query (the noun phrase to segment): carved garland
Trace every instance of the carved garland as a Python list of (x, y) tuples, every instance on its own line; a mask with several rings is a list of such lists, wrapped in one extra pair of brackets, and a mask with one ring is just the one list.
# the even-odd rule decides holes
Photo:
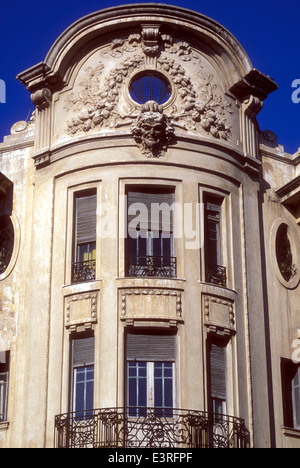
[[(181, 64), (165, 55), (159, 55), (159, 48), (177, 56), (184, 62), (194, 59), (201, 60), (193, 52), (188, 43), (173, 40), (169, 35), (162, 35), (160, 44), (157, 39), (151, 42), (145, 40), (142, 49), (146, 56), (146, 62), (155, 58), (155, 64), (154, 68), (168, 75), (176, 88), (179, 100), (178, 105), (173, 105), (166, 117), (172, 125), (187, 131), (199, 131), (200, 127), (215, 138), (229, 139), (231, 128), (227, 123), (226, 114), (231, 113), (230, 105), (220, 92), (212, 76), (201, 70), (198, 74), (200, 91), (196, 92), (192, 83)], [(90, 67), (86, 69), (87, 78), (80, 83), (82, 90), (75, 96), (72, 92), (68, 97), (65, 104), (67, 110), (79, 111), (77, 115), (68, 122), (68, 133), (74, 135), (79, 132), (87, 132), (93, 129), (104, 127), (116, 128), (126, 125), (135, 125), (140, 117), (140, 110), (137, 106), (128, 104), (127, 108), (122, 111), (117, 106), (123, 84), (133, 72), (145, 66), (145, 55), (136, 55), (124, 60), (120, 65), (110, 72), (101, 86), (100, 78), (105, 67), (101, 62), (94, 70)], [(113, 41), (110, 50), (104, 53), (116, 57), (121, 57), (126, 52), (133, 53), (140, 50), (142, 38), (141, 34), (132, 34), (127, 40), (117, 39)], [(148, 32), (144, 36), (159, 36), (152, 31)], [(166, 153), (162, 151), (152, 156), (160, 156)]]

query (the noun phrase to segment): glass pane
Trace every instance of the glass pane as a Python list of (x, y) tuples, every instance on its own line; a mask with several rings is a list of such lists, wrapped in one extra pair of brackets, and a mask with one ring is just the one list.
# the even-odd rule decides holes
[[(128, 362), (128, 392), (127, 399), (129, 407), (147, 407), (147, 362)], [(130, 410), (129, 413), (130, 416), (137, 416), (141, 414), (141, 411), (135, 410)]]
[(163, 256), (162, 250), (162, 246), (161, 233), (159, 233), (159, 237), (154, 237), (152, 238), (152, 242), (153, 256), (159, 257)]
[[(154, 402), (155, 408), (173, 408), (173, 404), (174, 400), (173, 395), (173, 363), (169, 362), (165, 363), (160, 363), (156, 362), (154, 365)], [(173, 410), (167, 410), (169, 411), (164, 410), (163, 414), (168, 417), (173, 417)]]
[(170, 95), (170, 85), (164, 76), (163, 76), (149, 72), (145, 72), (142, 74), (131, 83), (130, 88), (130, 94), (133, 100), (139, 104), (143, 104), (149, 101), (155, 101), (159, 104), (163, 104), (169, 99)]
[(85, 366), (87, 367), (76, 368), (74, 371), (74, 411), (78, 412), (75, 418), (80, 419), (90, 414), (88, 413), (82, 413), (86, 410), (93, 409), (93, 402), (94, 380), (94, 366)]

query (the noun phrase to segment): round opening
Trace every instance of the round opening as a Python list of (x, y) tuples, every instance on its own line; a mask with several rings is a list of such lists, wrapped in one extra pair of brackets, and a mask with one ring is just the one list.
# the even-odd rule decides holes
[(14, 230), (12, 222), (9, 216), (4, 215), (0, 217), (0, 275), (5, 272), (11, 260), (13, 251), (14, 243)]
[(289, 227), (285, 224), (281, 224), (277, 232), (276, 241), (276, 254), (278, 266), (281, 274), (285, 281), (290, 282), (294, 277), (297, 273), (296, 266), (294, 262), (293, 255), (290, 238), (289, 237)]
[(171, 95), (171, 86), (168, 80), (163, 76), (157, 73), (151, 72), (144, 72), (133, 79), (130, 84), (129, 90), (131, 98), (138, 104), (144, 104), (149, 101), (155, 101), (161, 105), (167, 102)]

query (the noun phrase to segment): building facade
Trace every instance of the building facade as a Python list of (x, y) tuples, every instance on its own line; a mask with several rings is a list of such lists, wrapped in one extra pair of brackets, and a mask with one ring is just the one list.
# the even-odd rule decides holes
[(17, 122), (0, 145), (0, 447), (267, 447), (300, 447), (299, 343), (300, 221), (299, 200), (300, 154), (286, 154), (272, 131), (259, 129), (256, 118), (266, 97), (278, 87), (272, 79), (255, 69), (239, 42), (224, 27), (199, 13), (163, 4), (136, 4), (101, 10), (74, 23), (57, 39), (44, 61), (17, 76), (30, 93), (36, 109), (29, 122)]

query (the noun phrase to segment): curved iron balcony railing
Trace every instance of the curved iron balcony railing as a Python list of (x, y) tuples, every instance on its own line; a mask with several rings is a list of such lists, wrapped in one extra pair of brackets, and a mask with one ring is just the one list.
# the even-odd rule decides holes
[(151, 277), (176, 277), (176, 257), (158, 256), (127, 256), (126, 261), (126, 276)]
[(144, 408), (110, 408), (62, 414), (55, 417), (55, 448), (62, 448), (249, 448), (249, 434), (245, 426), (244, 420), (230, 416), (198, 411), (169, 408)]
[(225, 267), (218, 265), (210, 264), (206, 264), (206, 269), (205, 274), (207, 283), (213, 284), (221, 286), (226, 287), (227, 282), (226, 267)]
[(73, 263), (72, 266), (72, 274), (71, 278), (72, 284), (82, 282), (95, 280), (96, 274), (96, 260), (88, 260), (88, 261)]

